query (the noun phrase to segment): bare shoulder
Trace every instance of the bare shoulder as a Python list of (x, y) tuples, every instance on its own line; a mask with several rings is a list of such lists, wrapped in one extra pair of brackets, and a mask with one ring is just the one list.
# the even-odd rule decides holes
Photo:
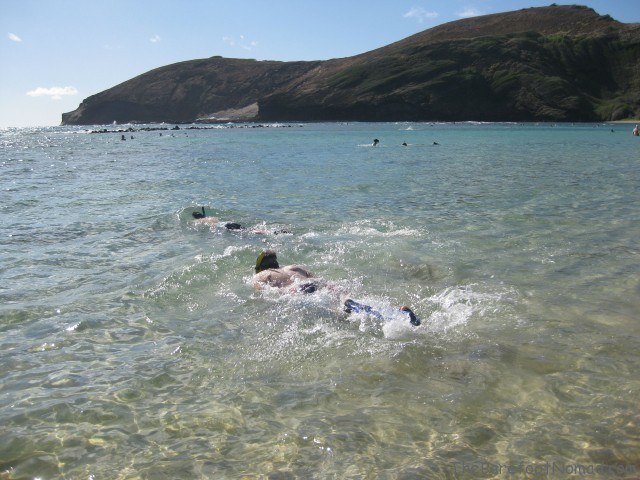
[(303, 277), (310, 278), (314, 275), (305, 269), (297, 265), (290, 265), (282, 268), (282, 270), (290, 273), (299, 275)]

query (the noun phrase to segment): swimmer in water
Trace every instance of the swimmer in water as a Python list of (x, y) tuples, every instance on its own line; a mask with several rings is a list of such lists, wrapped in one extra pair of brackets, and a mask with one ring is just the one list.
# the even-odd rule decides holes
[(373, 142), (372, 146), (378, 146), (379, 142), (379, 141), (377, 138), (373, 140)]
[(193, 212), (192, 215), (196, 224), (204, 224), (212, 226), (217, 226), (220, 222), (219, 218), (211, 216), (207, 216), (205, 212), (205, 208), (203, 205), (201, 208), (201, 212), (197, 211)]
[[(287, 288), (290, 293), (297, 293), (310, 294), (321, 288), (327, 288), (340, 297), (340, 289), (323, 279), (316, 276), (307, 270), (297, 265), (292, 265), (280, 267), (275, 251), (266, 250), (259, 255), (256, 262), (253, 284), (256, 289), (261, 289), (267, 286), (278, 288)], [(355, 301), (347, 297), (343, 303), (343, 308), (346, 313), (366, 313), (380, 319), (384, 319), (383, 315), (371, 307)], [(420, 320), (409, 307), (403, 306), (400, 311), (407, 313), (411, 324), (417, 327), (421, 324)]]
[[(221, 225), (228, 230), (239, 231), (248, 231), (255, 234), (262, 235), (273, 233), (274, 235), (291, 233), (290, 231), (283, 229), (270, 232), (263, 230), (254, 229), (250, 230), (243, 227), (238, 223), (232, 222), (226, 222)], [(205, 224), (214, 227), (219, 225), (222, 223), (218, 217), (210, 216), (206, 215), (204, 206), (202, 206), (200, 211), (193, 212), (192, 215), (196, 224)]]

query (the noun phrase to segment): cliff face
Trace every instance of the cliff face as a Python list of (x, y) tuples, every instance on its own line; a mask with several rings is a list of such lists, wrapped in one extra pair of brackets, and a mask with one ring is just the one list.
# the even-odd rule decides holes
[(585, 7), (571, 6), (551, 6), (472, 18), (441, 25), (382, 48), (353, 57), (315, 62), (277, 62), (214, 58), (184, 62), (153, 70), (84, 100), (77, 110), (63, 115), (63, 124), (101, 124), (114, 122), (175, 122), (249, 120), (282, 121), (348, 120), (375, 121), (483, 120), (488, 121), (600, 121), (640, 116), (640, 24), (622, 24)]
[[(257, 113), (257, 101), (265, 95), (304, 73), (318, 62), (259, 62), (251, 60), (229, 59), (215, 57), (208, 59), (182, 62), (153, 70), (85, 99), (75, 111), (62, 115), (62, 124), (99, 124), (137, 122), (168, 122), (173, 123), (192, 122), (202, 118), (221, 121), (243, 117), (254, 117)], [(215, 117), (215, 112), (225, 112), (222, 116)]]

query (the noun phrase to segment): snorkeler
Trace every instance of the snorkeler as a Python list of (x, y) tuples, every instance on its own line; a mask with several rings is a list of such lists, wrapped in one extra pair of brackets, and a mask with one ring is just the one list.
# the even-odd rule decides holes
[[(335, 287), (323, 279), (317, 277), (302, 267), (295, 265), (280, 267), (277, 258), (276, 252), (269, 250), (265, 250), (257, 258), (253, 280), (254, 287), (260, 289), (267, 285), (278, 288), (289, 288), (290, 293), (301, 293), (310, 294), (323, 287), (336, 291)], [(384, 321), (384, 315), (372, 307), (347, 298), (343, 303), (343, 308), (346, 313), (365, 313), (373, 316)], [(408, 314), (410, 323), (415, 326), (419, 326), (421, 321), (409, 307), (403, 306), (400, 311)]]
[(222, 223), (222, 226), (228, 230), (241, 231), (248, 231), (255, 234), (264, 235), (271, 233), (275, 235), (292, 233), (289, 231), (284, 229), (268, 232), (264, 230), (252, 229), (247, 229), (238, 223), (232, 222), (226, 222), (224, 223), (220, 222), (219, 218), (212, 216), (207, 216), (204, 205), (202, 206), (200, 211), (196, 211), (191, 214), (197, 224), (206, 224), (212, 226), (216, 226)]
[[(197, 211), (193, 212), (192, 216), (197, 224), (206, 224), (212, 226), (217, 226), (220, 222), (219, 218), (212, 216), (207, 216), (204, 205), (201, 208), (201, 212)], [(229, 222), (222, 225), (226, 228), (230, 230), (238, 230), (242, 228), (239, 224)]]

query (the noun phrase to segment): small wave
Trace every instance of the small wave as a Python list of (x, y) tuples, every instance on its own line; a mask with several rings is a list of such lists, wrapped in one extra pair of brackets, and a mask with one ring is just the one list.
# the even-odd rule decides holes
[(390, 222), (379, 224), (385, 229), (380, 229), (369, 225), (370, 221), (363, 221), (352, 224), (345, 225), (337, 232), (340, 234), (348, 233), (348, 234), (361, 237), (363, 236), (374, 237), (396, 237), (405, 236), (412, 237), (419, 236), (422, 232), (413, 228), (403, 227), (399, 227)]
[(232, 270), (228, 267), (240, 254), (253, 250), (250, 245), (227, 246), (222, 253), (214, 253), (209, 255), (203, 254), (194, 256), (194, 262), (183, 266), (176, 271), (165, 277), (152, 287), (145, 291), (144, 296), (150, 298), (156, 298), (189, 297), (189, 290), (199, 291), (204, 290), (211, 285), (220, 285), (228, 275), (232, 275)]

